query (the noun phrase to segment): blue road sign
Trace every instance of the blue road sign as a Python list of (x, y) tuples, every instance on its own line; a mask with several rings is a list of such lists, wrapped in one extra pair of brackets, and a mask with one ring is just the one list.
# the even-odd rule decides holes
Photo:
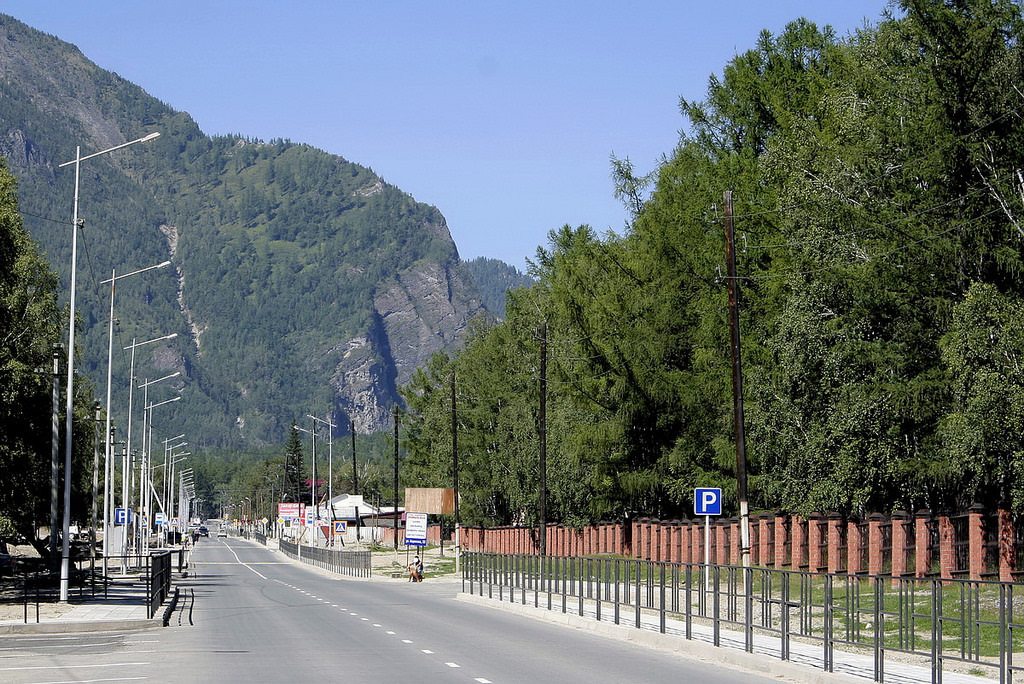
[(695, 488), (694, 501), (696, 515), (711, 516), (716, 516), (721, 515), (721, 488)]
[(127, 524), (130, 520), (130, 509), (124, 508), (115, 508), (114, 515), (114, 524), (121, 525)]
[(345, 535), (347, 532), (347, 521), (334, 521), (334, 535)]

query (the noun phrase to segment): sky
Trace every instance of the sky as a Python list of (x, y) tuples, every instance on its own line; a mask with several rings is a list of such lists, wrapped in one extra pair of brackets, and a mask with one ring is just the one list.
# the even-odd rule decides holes
[(171, 3), (124, 0), (5, 0), (0, 11), (77, 46), (92, 62), (129, 80), (177, 110), (188, 112), (207, 135), (236, 134), (263, 140), (282, 139), (308, 144), (370, 168), (388, 182), (442, 211), (463, 260), (481, 256), (499, 259), (524, 270), (552, 229), (588, 224), (599, 233), (624, 231), (628, 214), (614, 195), (610, 157), (629, 158), (639, 173), (649, 172), (676, 147), (684, 122), (678, 108), (680, 98), (702, 101), (710, 75), (720, 73), (732, 57), (753, 47), (762, 29), (778, 34), (789, 21), (802, 16), (843, 36), (880, 18), (886, 0), (631, 0), (574, 2), (542, 1), (349, 1), (181, 0)]

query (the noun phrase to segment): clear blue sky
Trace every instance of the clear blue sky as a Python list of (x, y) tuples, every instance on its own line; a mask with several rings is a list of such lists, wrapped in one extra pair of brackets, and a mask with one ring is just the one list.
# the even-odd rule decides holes
[(679, 97), (702, 100), (709, 75), (720, 71), (733, 56), (752, 47), (762, 28), (775, 33), (801, 15), (842, 35), (880, 18), (886, 0), (719, 0), (713, 3), (676, 0), (505, 1), (269, 2), (262, 0), (181, 0), (171, 3), (120, 0), (5, 0), (0, 11), (78, 46), (91, 61), (123, 76), (176, 109), (189, 112), (206, 134), (236, 133), (265, 140), (283, 138), (312, 145), (373, 169), (387, 181), (443, 211), (462, 257), (492, 256), (522, 268), (553, 228), (587, 223), (599, 231), (622, 230), (627, 214), (613, 196), (609, 156), (629, 157), (642, 173), (672, 152), (683, 124), (678, 108)]

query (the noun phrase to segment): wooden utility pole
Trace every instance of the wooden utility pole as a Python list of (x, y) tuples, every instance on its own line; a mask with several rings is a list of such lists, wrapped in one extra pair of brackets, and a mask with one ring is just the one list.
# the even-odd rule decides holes
[(456, 390), (456, 373), (454, 368), (451, 372), (451, 432), (453, 467), (453, 485), (454, 523), (456, 570), (458, 574), (460, 562), (460, 523), (459, 500), (459, 471), (458, 448), (457, 417)]
[(540, 334), (540, 368), (539, 391), (539, 419), (538, 423), (539, 443), (539, 551), (541, 556), (546, 555), (546, 420), (547, 325), (545, 320), (541, 325)]
[(737, 470), (737, 492), (741, 523), (741, 550), (742, 566), (750, 567), (750, 547), (749, 510), (747, 496), (746, 453), (739, 318), (738, 305), (738, 289), (733, 222), (732, 191), (724, 191), (724, 217), (725, 221), (728, 295), (734, 410), (734, 424)]
[[(357, 468), (356, 445), (356, 436), (354, 419), (350, 419), (351, 448), (352, 450), (352, 476), (353, 494), (358, 495), (359, 490)], [(397, 440), (397, 433), (396, 435), (396, 442)]]
[(396, 404), (394, 416), (394, 477), (393, 481), (394, 491), (394, 507), (393, 511), (394, 517), (394, 549), (397, 554), (398, 548), (398, 540), (399, 518), (398, 512), (399, 492), (399, 423), (400, 409)]

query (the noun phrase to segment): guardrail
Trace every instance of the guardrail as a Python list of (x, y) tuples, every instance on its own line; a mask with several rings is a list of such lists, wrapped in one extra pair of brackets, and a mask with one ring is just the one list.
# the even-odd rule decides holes
[(1024, 651), (1024, 625), (1014, 613), (1015, 604), (1024, 600), (1024, 585), (988, 581), (856, 575), (820, 574), (782, 570), (600, 558), (465, 553), (462, 558), (464, 592), (582, 616), (710, 641), (716, 646), (730, 645), (789, 661), (795, 644), (807, 645), (822, 670), (834, 672), (837, 647), (872, 655), (874, 681), (884, 682), (887, 655), (920, 656), (921, 663), (932, 667), (932, 682), (940, 682), (945, 661), (963, 663), (980, 674), (997, 675), (1004, 684), (1024, 668), (1013, 663), (1013, 653)]
[(279, 549), (288, 556), (329, 571), (349, 576), (369, 578), (371, 574), (371, 555), (369, 551), (343, 551), (325, 548), (300, 545), (281, 539), (279, 543)]

